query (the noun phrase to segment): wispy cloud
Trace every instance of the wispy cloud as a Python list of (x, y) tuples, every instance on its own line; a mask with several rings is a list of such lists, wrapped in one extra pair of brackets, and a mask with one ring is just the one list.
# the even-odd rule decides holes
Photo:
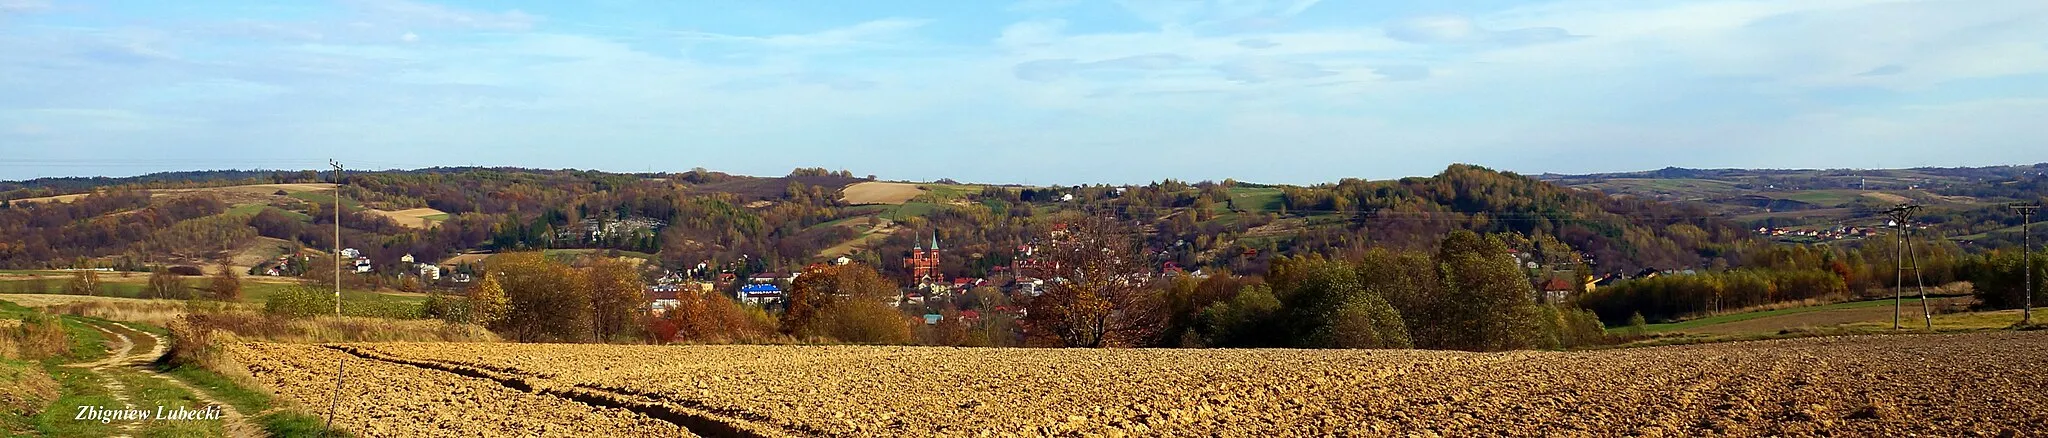
[(1385, 31), (1387, 37), (1412, 43), (1435, 44), (1469, 44), (1486, 43), (1515, 45), (1562, 41), (1578, 37), (1563, 29), (1555, 27), (1532, 27), (1501, 30), (1492, 30), (1479, 26), (1468, 17), (1458, 16), (1432, 16), (1406, 19), (1389, 24)]
[[(257, 152), (320, 158), (335, 151), (419, 164), (502, 164), (619, 169), (707, 167), (776, 175), (793, 166), (827, 163), (891, 177), (1061, 183), (1178, 178), (1308, 182), (1347, 176), (1384, 177), (1430, 173), (1453, 161), (1476, 161), (1517, 170), (1566, 172), (1683, 166), (1847, 166), (1959, 164), (1940, 160), (2041, 161), (2047, 135), (2032, 127), (2048, 110), (2048, 86), (2048, 1), (1868, 0), (1639, 2), (1543, 0), (1490, 9), (1438, 3), (1422, 16), (1377, 2), (1133, 0), (1105, 4), (1051, 0), (927, 7), (865, 6), (835, 13), (762, 4), (714, 8), (692, 3), (534, 4), (519, 10), (386, 0), (251, 5), (196, 3), (218, 19), (156, 20), (29, 0), (0, 0), (0, 21), (0, 145), (51, 159), (92, 150), (233, 160)], [(1082, 155), (1118, 165), (1015, 166)], [(1939, 157), (1923, 153), (1928, 144), (1944, 145)]]
[(533, 28), (543, 18), (516, 9), (499, 12), (474, 11), (408, 0), (344, 0), (345, 3), (372, 17), (400, 25), (459, 28), (487, 30), (527, 30)]

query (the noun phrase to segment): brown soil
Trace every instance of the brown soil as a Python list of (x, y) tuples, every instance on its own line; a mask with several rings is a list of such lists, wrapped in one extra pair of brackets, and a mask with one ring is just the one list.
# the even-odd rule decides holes
[[(2048, 332), (2002, 332), (1954, 335), (1905, 335), (1816, 338), (1567, 353), (1551, 352), (1476, 353), (1404, 350), (1312, 350), (986, 349), (830, 346), (640, 346), (424, 343), (357, 344), (350, 347), (372, 362), (361, 378), (362, 398), (391, 398), (390, 407), (347, 405), (384, 414), (374, 434), (486, 433), (493, 430), (552, 430), (575, 426), (587, 410), (544, 408), (558, 416), (535, 418), (514, 415), (538, 410), (512, 403), (476, 403), (463, 400), (524, 401), (543, 394), (578, 394), (676, 418), (739, 422), (766, 435), (882, 436), (1053, 435), (1108, 436), (1702, 436), (1867, 436), (2025, 434), (2048, 422), (2048, 394), (2026, 385), (2048, 377)], [(320, 406), (331, 388), (334, 357), (313, 347), (251, 344), (240, 359), (287, 397)], [(662, 434), (621, 424), (612, 436), (654, 436)], [(533, 390), (508, 394), (490, 381)], [(638, 420), (633, 415), (614, 415), (610, 421)], [(422, 420), (460, 416), (462, 422)]]

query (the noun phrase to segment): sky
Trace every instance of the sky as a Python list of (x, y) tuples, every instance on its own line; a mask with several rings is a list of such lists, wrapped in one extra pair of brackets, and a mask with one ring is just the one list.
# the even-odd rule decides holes
[(1456, 162), (1533, 174), (1692, 168), (1873, 168), (2021, 164), (2048, 161), (2048, 6), (2041, 0), (1434, 0), (1127, 0), (795, 1), (621, 0), (484, 2), (391, 0), (215, 1), (0, 0), (0, 179), (95, 175), (121, 176), (168, 170), (326, 168), (330, 158), (357, 170), (475, 165), (679, 172), (699, 167), (744, 174), (781, 175), (796, 167), (822, 167), (889, 179), (1038, 184), (1139, 183), (1164, 179), (1305, 183), (1431, 175)]

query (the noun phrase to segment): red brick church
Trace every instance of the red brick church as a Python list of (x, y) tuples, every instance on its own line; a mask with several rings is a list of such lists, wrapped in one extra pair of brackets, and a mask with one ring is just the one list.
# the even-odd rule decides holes
[(944, 278), (940, 272), (940, 253), (939, 242), (934, 231), (929, 249), (919, 244), (914, 247), (911, 256), (905, 260), (905, 267), (910, 270), (910, 274), (913, 281), (920, 284), (937, 279), (941, 280)]

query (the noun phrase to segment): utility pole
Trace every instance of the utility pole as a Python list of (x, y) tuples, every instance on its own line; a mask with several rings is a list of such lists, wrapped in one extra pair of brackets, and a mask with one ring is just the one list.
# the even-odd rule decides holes
[[(341, 316), (341, 285), (342, 249), (340, 216), (341, 206), (341, 192), (343, 165), (331, 159), (329, 164), (335, 169), (334, 224), (335, 237), (334, 244), (335, 272), (334, 294), (336, 317)], [(345, 365), (348, 357), (344, 354), (337, 364), (336, 390), (331, 394), (330, 407), (326, 421), (326, 427), (331, 429), (339, 403), (339, 398), (345, 382)]]
[(335, 308), (336, 316), (341, 316), (341, 282), (342, 256), (341, 250), (342, 246), (340, 217), (341, 205), (341, 192), (343, 165), (331, 159), (329, 164), (335, 169), (334, 222), (334, 231), (335, 279), (334, 288)]
[(1924, 279), (1919, 270), (1917, 255), (1908, 240), (1913, 214), (1923, 207), (1916, 205), (1902, 205), (1886, 212), (1891, 218), (1893, 223), (1897, 228), (1897, 266), (1895, 278), (1894, 330), (1901, 328), (1903, 287), (1903, 274), (1908, 268), (1907, 264), (1909, 260), (1915, 273), (1923, 309), (1923, 318), (1926, 328), (1931, 331), (1931, 308), (1925, 295)]
[(2023, 217), (2022, 230), (2022, 243), (2021, 250), (2023, 257), (2022, 269), (2025, 273), (2022, 325), (2031, 325), (2031, 294), (2034, 288), (2032, 279), (2033, 267), (2030, 260), (2031, 250), (2029, 227), (2031, 220), (2031, 216), (2038, 212), (2039, 204), (2028, 204), (2014, 203), (2010, 207)]

